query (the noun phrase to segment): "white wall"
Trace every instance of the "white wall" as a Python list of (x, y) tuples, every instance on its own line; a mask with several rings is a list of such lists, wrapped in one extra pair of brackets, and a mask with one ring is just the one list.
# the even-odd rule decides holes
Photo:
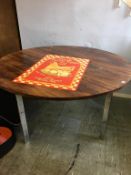
[(18, 16), (19, 21), (22, 44), (23, 48), (36, 47), (34, 46), (57, 45), (72, 45), (89, 46), (98, 48), (113, 52), (124, 56), (131, 60), (131, 17), (128, 17), (126, 9), (124, 5), (120, 8), (115, 8), (116, 0), (98, 0), (100, 1), (92, 0), (16, 0)]

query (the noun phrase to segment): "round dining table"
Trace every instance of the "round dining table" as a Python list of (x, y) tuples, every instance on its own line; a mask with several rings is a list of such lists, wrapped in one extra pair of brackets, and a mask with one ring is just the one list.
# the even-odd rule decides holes
[[(106, 94), (105, 106), (104, 108), (103, 121), (106, 121), (108, 116), (109, 106), (111, 100), (112, 92), (113, 92), (121, 88), (128, 83), (131, 79), (131, 67), (125, 58), (110, 52), (93, 48), (82, 47), (76, 46), (50, 46), (46, 47), (40, 47), (25, 49), (9, 54), (5, 56), (0, 59), (0, 88), (5, 90), (16, 95), (16, 99), (21, 123), (26, 144), (29, 140), (29, 135), (28, 128), (24, 106), (23, 97), (31, 97), (44, 99), (49, 100), (71, 100), (86, 99), (94, 97), (99, 95)], [(72, 57), (84, 59), (88, 59), (89, 63), (80, 81), (78, 88), (74, 91), (69, 90), (65, 89), (53, 88), (42, 85), (32, 84), (20, 83), (13, 81), (16, 78), (22, 74), (29, 69), (47, 55), (56, 55), (68, 57)]]

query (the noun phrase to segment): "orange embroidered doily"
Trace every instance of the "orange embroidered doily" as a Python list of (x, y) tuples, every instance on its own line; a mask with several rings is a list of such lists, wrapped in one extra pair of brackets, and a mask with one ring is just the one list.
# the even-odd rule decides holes
[(28, 84), (42, 86), (42, 85), (48, 87), (74, 91), (78, 89), (77, 88), (89, 62), (89, 59), (85, 59), (81, 58), (66, 56), (56, 55), (52, 55), (51, 54), (44, 56), (42, 59), (27, 70), (22, 74), (13, 80), (13, 82)]

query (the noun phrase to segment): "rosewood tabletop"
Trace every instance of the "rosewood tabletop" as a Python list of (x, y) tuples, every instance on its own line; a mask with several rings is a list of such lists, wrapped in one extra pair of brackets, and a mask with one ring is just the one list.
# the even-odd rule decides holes
[[(27, 49), (10, 54), (5, 56), (0, 59), (0, 88), (1, 88), (15, 94), (18, 94), (24, 96), (29, 96), (48, 99), (63, 100), (87, 98), (106, 93), (111, 92), (122, 87), (125, 84), (131, 79), (131, 70), (126, 60), (115, 54), (105, 51), (92, 48), (81, 47), (67, 46), (54, 46), (50, 47), (46, 47), (34, 48)], [(81, 58), (91, 60), (83, 76), (79, 86), (77, 90), (73, 92), (74, 91), (63, 90), (34, 85), (16, 83), (11, 81), (20, 75), (41, 59), (43, 57), (48, 54), (54, 54), (66, 56), (80, 57)]]

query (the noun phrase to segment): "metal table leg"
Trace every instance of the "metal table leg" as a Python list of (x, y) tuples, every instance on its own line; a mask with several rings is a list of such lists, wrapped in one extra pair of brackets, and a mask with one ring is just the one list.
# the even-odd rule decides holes
[(16, 95), (16, 99), (19, 113), (21, 123), (23, 131), (25, 143), (28, 143), (29, 141), (29, 136), (27, 122), (25, 112), (24, 106), (23, 99), (21, 95)]
[(102, 124), (100, 134), (100, 138), (102, 138), (103, 139), (105, 135), (106, 128), (107, 124), (107, 121), (109, 116), (108, 113), (109, 115), (109, 110), (112, 96), (112, 93), (108, 93), (106, 96), (105, 101), (103, 115), (102, 120)]
[(106, 95), (104, 107), (103, 117), (102, 121), (103, 119), (103, 122), (106, 122), (108, 119), (109, 110), (112, 96), (112, 93), (109, 93)]

